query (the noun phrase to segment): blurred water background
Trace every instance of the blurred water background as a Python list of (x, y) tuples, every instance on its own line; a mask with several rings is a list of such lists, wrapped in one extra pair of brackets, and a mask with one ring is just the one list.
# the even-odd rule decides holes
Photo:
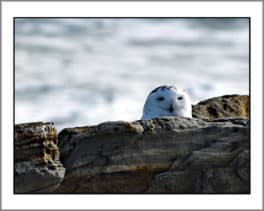
[(208, 98), (228, 94), (249, 94), (249, 36), (248, 19), (239, 18), (223, 19), (94, 19), (56, 19), (16, 18), (15, 23), (15, 123), (38, 121), (54, 121), (58, 128), (97, 124), (105, 121), (126, 120), (138, 120), (141, 116), (144, 102), (149, 92), (156, 87), (162, 85), (175, 85), (185, 89), (190, 95), (193, 104)]

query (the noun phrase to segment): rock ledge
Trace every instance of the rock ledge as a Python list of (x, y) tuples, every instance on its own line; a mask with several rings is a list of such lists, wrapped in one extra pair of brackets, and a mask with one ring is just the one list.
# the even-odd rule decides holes
[(175, 117), (166, 117), (130, 122), (119, 121), (113, 122), (105, 122), (98, 125), (63, 129), (57, 136), (56, 130), (53, 124), (40, 122), (36, 123), (19, 124), (15, 126), (15, 193), (147, 193), (242, 193), (246, 194), (250, 193), (250, 150), (249, 96), (229, 95), (207, 100), (193, 106), (193, 118)]
[(59, 135), (59, 146), (61, 150), (61, 161), (67, 170), (66, 178), (56, 192), (101, 193), (195, 193), (249, 193), (249, 123), (247, 119), (239, 118), (229, 118), (218, 120), (211, 120), (191, 119), (180, 117), (165, 117), (146, 121), (126, 122), (112, 122), (104, 123), (94, 127), (69, 128), (63, 130)]

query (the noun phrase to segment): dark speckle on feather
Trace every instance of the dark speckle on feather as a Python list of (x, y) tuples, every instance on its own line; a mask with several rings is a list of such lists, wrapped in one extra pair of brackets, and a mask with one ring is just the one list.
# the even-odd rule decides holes
[(160, 89), (163, 90), (169, 89), (173, 89), (177, 90), (178, 89), (174, 86), (170, 86), (164, 85), (162, 86), (160, 86), (151, 91), (150, 94), (154, 93)]

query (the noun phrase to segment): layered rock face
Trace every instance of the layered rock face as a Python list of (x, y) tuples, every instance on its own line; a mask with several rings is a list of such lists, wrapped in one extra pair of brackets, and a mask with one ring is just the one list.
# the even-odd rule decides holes
[(15, 129), (15, 193), (35, 193), (42, 192), (40, 193), (50, 192), (54, 191), (60, 184), (64, 177), (65, 169), (62, 165), (59, 160), (59, 152), (57, 144), (57, 133), (55, 128), (53, 124), (49, 123), (38, 122), (36, 123), (16, 124)]
[(69, 128), (63, 130), (59, 135), (59, 146), (61, 150), (61, 160), (67, 171), (65, 178), (57, 192), (100, 193), (249, 193), (249, 121), (244, 119), (201, 120), (178, 117), (165, 117), (146, 121), (126, 122), (112, 122), (104, 123), (94, 127)]
[[(248, 96), (230, 95), (207, 100), (193, 106), (193, 118), (173, 117), (166, 117), (130, 122), (119, 121), (115, 122), (107, 122), (94, 126), (79, 127), (63, 129), (58, 136), (58, 145), (54, 126), (49, 123), (37, 123), (16, 125), (15, 144), (15, 179), (16, 193), (26, 192), (81, 193), (250, 193), (250, 133)], [(58, 156), (60, 150), (60, 162)], [(64, 177), (64, 167), (66, 172)]]

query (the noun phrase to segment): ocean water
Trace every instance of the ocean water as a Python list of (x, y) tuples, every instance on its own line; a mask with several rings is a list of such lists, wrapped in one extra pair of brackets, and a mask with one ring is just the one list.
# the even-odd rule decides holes
[(54, 121), (59, 130), (65, 127), (71, 127), (96, 124), (107, 121), (125, 120), (130, 121), (140, 119), (146, 97), (151, 90), (160, 85), (174, 85), (185, 89), (189, 94), (193, 104), (208, 98), (228, 94), (249, 94), (249, 34), (248, 19), (237, 18), (225, 19), (131, 19), (67, 19), (56, 19), (16, 18), (15, 23), (15, 123), (38, 121)]

